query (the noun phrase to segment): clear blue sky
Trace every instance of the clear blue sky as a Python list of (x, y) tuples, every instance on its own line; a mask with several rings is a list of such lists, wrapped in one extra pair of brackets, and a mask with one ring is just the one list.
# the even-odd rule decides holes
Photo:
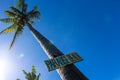
[[(120, 0), (26, 0), (29, 5), (29, 9), (30, 9), (35, 5), (39, 5), (41, 9), (39, 9), (42, 15), (40, 21), (36, 21), (36, 24), (33, 25), (34, 27), (56, 45), (62, 52), (66, 54), (75, 51), (79, 53), (84, 59), (84, 61), (76, 63), (74, 64), (91, 80), (120, 80)], [(4, 76), (4, 80), (14, 80), (17, 78), (21, 78), (21, 80), (23, 80), (24, 76), (21, 70), (25, 69), (26, 71), (30, 71), (33, 64), (36, 66), (37, 72), (40, 72), (41, 74), (40, 80), (61, 80), (59, 76), (56, 71), (48, 72), (46, 67), (43, 61), (48, 59), (48, 58), (37, 42), (29, 31), (27, 27), (26, 27), (22, 35), (18, 37), (16, 41), (14, 46), (11, 51), (8, 51), (9, 46), (11, 42), (13, 35), (14, 34), (6, 34), (0, 35), (0, 60), (4, 62), (5, 61), (6, 61), (6, 65), (5, 63), (6, 68), (3, 73), (5, 74)], [(0, 11), (0, 18), (3, 18), (8, 17), (4, 15), (4, 10), (8, 10), (10, 5), (14, 5), (14, 0), (1, 0)], [(0, 22), (0, 31), (2, 31), (5, 27), (10, 26), (4, 24)], [(0, 73), (1, 74), (3, 75), (1, 71)], [(1, 66), (0, 69), (1, 70)]]

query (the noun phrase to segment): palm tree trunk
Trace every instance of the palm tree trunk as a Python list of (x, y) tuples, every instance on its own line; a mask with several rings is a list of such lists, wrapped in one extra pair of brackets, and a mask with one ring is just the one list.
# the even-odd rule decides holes
[[(63, 55), (63, 53), (58, 49), (46, 38), (31, 26), (31, 24), (28, 24), (28, 26), (30, 30), (33, 35), (37, 40), (47, 55), (50, 59)], [(74, 64), (69, 64), (71, 65), (68, 65), (62, 68), (57, 69), (57, 71), (59, 74), (62, 80), (88, 80), (79, 70)]]

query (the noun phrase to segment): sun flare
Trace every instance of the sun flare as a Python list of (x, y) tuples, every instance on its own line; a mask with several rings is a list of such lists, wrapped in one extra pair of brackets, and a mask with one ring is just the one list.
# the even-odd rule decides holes
[(6, 80), (7, 76), (9, 76), (10, 72), (11, 72), (13, 68), (12, 64), (13, 65), (12, 61), (6, 56), (7, 57), (3, 56), (5, 57), (0, 57), (0, 80)]

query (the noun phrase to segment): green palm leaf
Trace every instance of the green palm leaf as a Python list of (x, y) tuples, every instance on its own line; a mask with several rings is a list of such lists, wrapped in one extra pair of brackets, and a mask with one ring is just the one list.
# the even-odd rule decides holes
[(39, 6), (34, 6), (33, 11), (37, 11), (39, 8)]
[(24, 70), (23, 71), (23, 72), (27, 77), (28, 73)]
[(16, 6), (20, 11), (21, 9), (23, 13), (26, 13), (27, 5), (25, 2), (25, 0), (17, 0)]
[(22, 16), (22, 13), (16, 8), (12, 6), (10, 8), (13, 13), (17, 15)]
[(14, 24), (9, 27), (0, 32), (0, 34), (5, 33), (11, 32), (15, 32), (17, 27), (17, 24)]
[(0, 19), (0, 21), (6, 23), (7, 24), (16, 22), (17, 19), (15, 18), (3, 18), (5, 19)]
[(22, 9), (23, 6), (25, 2), (25, 0), (16, 0), (16, 6), (18, 9)]
[(39, 80), (39, 78), (41, 74), (39, 73), (35, 80)]
[(39, 11), (33, 11), (33, 10), (28, 13), (28, 18), (33, 19), (40, 19), (40, 15), (41, 15)]
[(22, 12), (25, 14), (27, 11), (27, 4), (24, 4), (22, 8)]
[(12, 48), (14, 43), (16, 39), (23, 31), (23, 27), (19, 26), (18, 27), (13, 38), (12, 42), (11, 42), (9, 50)]
[(16, 14), (10, 11), (5, 11), (6, 15), (7, 15), (11, 18), (15, 18)]

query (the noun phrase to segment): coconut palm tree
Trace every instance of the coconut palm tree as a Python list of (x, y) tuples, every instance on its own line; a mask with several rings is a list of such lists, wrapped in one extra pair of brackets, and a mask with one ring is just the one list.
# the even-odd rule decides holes
[[(22, 33), (23, 29), (27, 26), (35, 38), (41, 46), (47, 55), (50, 59), (63, 55), (64, 55), (58, 48), (53, 45), (50, 41), (34, 28), (33, 28), (32, 24), (34, 23), (34, 19), (40, 19), (40, 12), (38, 10), (38, 6), (35, 6), (31, 11), (27, 11), (27, 3), (26, 5), (25, 0), (18, 0), (17, 5), (16, 3), (16, 7), (12, 6), (11, 6), (9, 11), (5, 11), (6, 15), (8, 15), (8, 18), (0, 19), (0, 21), (7, 23), (11, 23), (10, 24), (12, 23), (12, 25), (4, 30), (3, 31), (2, 30), (0, 34), (4, 33), (13, 32), (15, 33), (13, 39), (11, 43), (10, 48), (11, 49), (18, 35)], [(69, 64), (71, 65), (68, 65), (64, 67), (57, 69), (57, 71), (59, 74), (62, 80), (88, 80), (80, 71), (74, 64)]]
[[(27, 73), (24, 69), (23, 72), (25, 75), (26, 80), (39, 80), (40, 74), (40, 72), (37, 76), (36, 74), (36, 70), (34, 65), (33, 64), (31, 72), (29, 72)], [(19, 80), (21, 79), (17, 79), (15, 80)]]

